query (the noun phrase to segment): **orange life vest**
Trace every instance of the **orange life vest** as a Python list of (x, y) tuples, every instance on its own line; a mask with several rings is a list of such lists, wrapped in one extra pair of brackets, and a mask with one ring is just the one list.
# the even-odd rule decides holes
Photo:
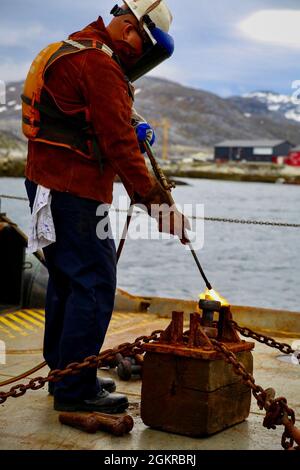
[(25, 82), (22, 97), (22, 129), (24, 134), (29, 140), (46, 143), (51, 145), (68, 148), (89, 159), (96, 158), (101, 162), (101, 156), (98, 142), (93, 130), (89, 114), (89, 108), (87, 107), (82, 111), (70, 116), (60, 110), (51, 96), (45, 89), (45, 75), (47, 71), (57, 60), (64, 56), (81, 52), (90, 49), (98, 50), (100, 53), (104, 53), (119, 63), (118, 58), (110, 48), (103, 43), (93, 40), (68, 40), (56, 43), (50, 45), (41, 51), (35, 59), (32, 64)]

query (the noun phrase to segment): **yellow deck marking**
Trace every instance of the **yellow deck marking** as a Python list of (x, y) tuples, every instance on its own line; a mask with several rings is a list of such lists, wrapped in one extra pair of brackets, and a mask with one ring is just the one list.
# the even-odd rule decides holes
[(6, 317), (21, 325), (25, 328), (31, 331), (37, 331), (36, 329), (31, 326), (31, 325), (24, 321), (18, 318), (16, 315), (12, 314), (7, 314)]
[[(129, 320), (127, 319), (131, 318), (130, 314), (117, 312), (118, 313), (113, 313), (112, 318), (118, 319), (122, 319)], [(133, 316), (135, 314), (131, 315)]]
[(45, 317), (45, 310), (41, 309), (30, 309), (30, 311), (32, 311), (44, 317)]
[(6, 335), (10, 338), (15, 338), (15, 337), (9, 330), (4, 327), (0, 325), (0, 332), (2, 332), (3, 331), (5, 335)]
[(4, 317), (0, 317), (0, 322), (1, 322), (13, 330), (16, 331), (25, 336), (27, 336), (27, 333), (23, 331), (22, 330), (19, 326), (15, 325), (14, 323), (10, 321), (6, 318)]
[(27, 310), (23, 312), (29, 314), (44, 324), (45, 322), (45, 318), (42, 314), (38, 314), (38, 313), (32, 310)]
[(34, 318), (33, 318), (27, 314), (23, 312), (19, 311), (14, 314), (17, 315), (39, 327), (40, 328), (44, 328), (44, 324), (42, 322), (38, 321)]

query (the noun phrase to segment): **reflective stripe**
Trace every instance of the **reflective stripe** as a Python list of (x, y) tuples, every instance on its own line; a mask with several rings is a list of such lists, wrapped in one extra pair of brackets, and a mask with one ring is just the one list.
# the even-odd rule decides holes
[(102, 43), (102, 48), (103, 52), (104, 52), (111, 57), (112, 57), (114, 53), (113, 52), (107, 45), (103, 44)]
[(85, 49), (87, 48), (83, 45), (77, 42), (70, 39), (69, 40), (65, 40), (64, 42), (70, 45), (79, 49)]
[[(81, 50), (87, 49), (91, 48), (70, 39), (63, 41), (66, 43)], [(101, 44), (101, 47), (93, 46), (91, 47), (101, 50), (106, 53), (109, 57), (112, 57), (114, 53), (106, 44)]]

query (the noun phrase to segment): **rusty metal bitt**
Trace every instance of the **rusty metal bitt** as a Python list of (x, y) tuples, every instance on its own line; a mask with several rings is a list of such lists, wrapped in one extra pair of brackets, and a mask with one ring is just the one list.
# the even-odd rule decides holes
[(145, 425), (163, 431), (196, 437), (207, 436), (223, 430), (231, 426), (244, 421), (249, 415), (251, 400), (251, 391), (234, 372), (232, 366), (225, 361), (222, 356), (213, 346), (210, 338), (216, 338), (234, 353), (251, 374), (253, 370), (253, 360), (251, 351), (254, 347), (253, 343), (246, 342), (241, 340), (230, 323), (232, 317), (229, 305), (223, 308), (219, 304), (218, 309), (219, 318), (218, 322), (213, 321), (213, 311), (209, 312), (209, 321), (206, 313), (191, 313), (189, 331), (183, 332), (183, 320), (184, 316), (182, 312), (174, 312), (171, 323), (158, 342), (144, 345), (146, 352), (144, 360), (141, 407), (141, 416)]

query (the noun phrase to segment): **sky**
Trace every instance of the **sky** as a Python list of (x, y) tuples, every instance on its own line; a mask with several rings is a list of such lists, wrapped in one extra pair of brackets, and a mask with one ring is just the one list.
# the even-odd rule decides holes
[[(167, 0), (168, 4), (173, 13), (174, 19), (171, 32), (174, 37), (176, 45), (174, 56), (152, 72), (152, 75), (169, 79), (185, 85), (203, 89), (223, 96), (240, 95), (259, 90), (268, 90), (291, 95), (293, 81), (300, 80), (300, 27), (300, 0)], [(24, 79), (31, 63), (37, 53), (50, 43), (64, 39), (71, 33), (79, 30), (101, 16), (108, 22), (110, 17), (109, 12), (117, 0), (43, 0), (0, 0), (0, 81), (16, 81)]]

